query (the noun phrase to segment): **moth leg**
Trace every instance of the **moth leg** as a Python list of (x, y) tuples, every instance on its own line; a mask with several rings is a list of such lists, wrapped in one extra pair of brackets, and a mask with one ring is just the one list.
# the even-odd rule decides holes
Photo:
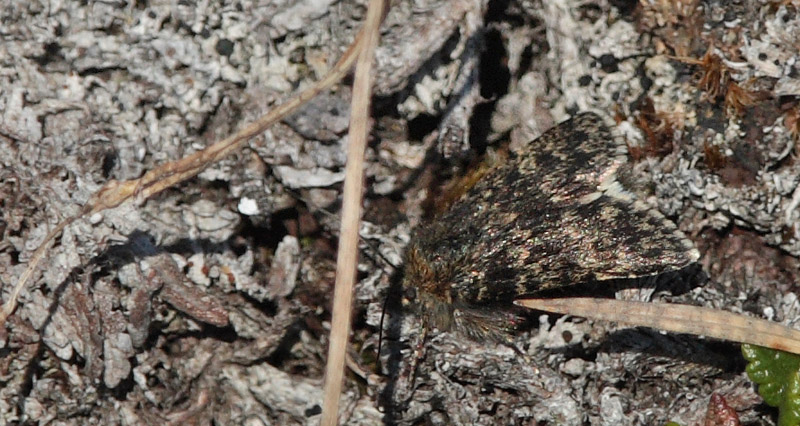
[(527, 361), (529, 361), (527, 354), (518, 347), (515, 342), (513, 332), (519, 325), (522, 318), (512, 312), (500, 312), (482, 309), (455, 309), (453, 312), (454, 323), (457, 331), (466, 335), (470, 338), (476, 341), (492, 341), (510, 348)]
[(409, 370), (410, 377), (409, 386), (412, 390), (414, 388), (416, 373), (419, 363), (425, 355), (425, 343), (427, 339), (429, 327), (426, 320), (422, 320), (416, 344), (412, 356), (411, 362), (409, 367), (410, 371)]
[(419, 363), (425, 356), (425, 342), (427, 341), (429, 326), (428, 321), (423, 318), (420, 324), (420, 328), (414, 343), (412, 345), (413, 349), (410, 361), (404, 364), (404, 366), (397, 376), (397, 391), (400, 400), (410, 400), (413, 394), (415, 385), (416, 374)]

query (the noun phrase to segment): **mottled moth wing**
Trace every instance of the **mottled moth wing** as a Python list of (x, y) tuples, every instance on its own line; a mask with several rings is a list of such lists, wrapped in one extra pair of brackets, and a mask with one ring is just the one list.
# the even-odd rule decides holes
[[(417, 230), (408, 249), (404, 285), (414, 287), (423, 318), (439, 329), (448, 329), (454, 324), (468, 327), (485, 323), (486, 310), (510, 304), (514, 299), (543, 290), (602, 280), (648, 276), (684, 267), (698, 259), (698, 252), (673, 223), (623, 189), (617, 180), (617, 173), (626, 161), (626, 147), (615, 138), (596, 114), (584, 113), (553, 128), (531, 143), (523, 154), (490, 172), (444, 214)], [(473, 330), (469, 333), (479, 337), (492, 334), (491, 330)]]

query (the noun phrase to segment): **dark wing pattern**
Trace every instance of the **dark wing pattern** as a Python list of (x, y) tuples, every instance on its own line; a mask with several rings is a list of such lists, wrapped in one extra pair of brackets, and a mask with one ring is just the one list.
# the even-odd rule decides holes
[(617, 173), (626, 161), (626, 148), (615, 139), (597, 115), (585, 112), (553, 128), (534, 141), (523, 155), (490, 172), (444, 214), (431, 223), (418, 229), (409, 248), (406, 283), (415, 286), (429, 302), (427, 308), (444, 309), (438, 303), (473, 308), (509, 302), (516, 298), (552, 288), (617, 278), (630, 278), (654, 275), (683, 267), (697, 260), (699, 256), (692, 244), (673, 223), (626, 192), (617, 181)]

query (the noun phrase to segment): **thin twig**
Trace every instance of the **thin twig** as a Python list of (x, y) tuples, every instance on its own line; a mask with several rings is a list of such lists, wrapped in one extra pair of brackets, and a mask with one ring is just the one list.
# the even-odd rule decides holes
[(78, 215), (66, 219), (57, 225), (37, 249), (15, 285), (9, 297), (0, 310), (0, 326), (4, 325), (7, 319), (16, 309), (18, 297), (43, 257), (51, 241), (55, 239), (67, 225), (80, 218), (115, 207), (134, 198), (138, 201), (142, 201), (168, 188), (195, 176), (208, 166), (239, 149), (251, 138), (263, 132), (273, 124), (289, 115), (318, 94), (339, 81), (347, 74), (364, 46), (365, 36), (367, 29), (366, 23), (352, 43), (327, 75), (311, 86), (248, 125), (234, 134), (202, 150), (175, 161), (168, 162), (154, 168), (138, 179), (124, 181), (110, 180), (101, 189), (94, 193)]
[(666, 331), (704, 336), (742, 343), (748, 343), (788, 352), (800, 354), (800, 331), (778, 323), (730, 312), (703, 307), (675, 304), (651, 303), (621, 300), (592, 298), (558, 298), (556, 299), (531, 299), (519, 300), (514, 303), (528, 308), (557, 313), (581, 316), (593, 319), (618, 322), (636, 326), (644, 326)]
[(364, 46), (357, 61), (353, 89), (349, 135), (349, 142), (343, 194), (343, 203), (339, 242), (330, 339), (326, 369), (321, 425), (332, 426), (337, 424), (338, 414), (338, 405), (342, 387), (344, 366), (350, 323), (353, 287), (355, 282), (358, 257), (359, 226), (361, 213), (361, 202), (363, 190), (363, 164), (369, 127), (368, 123), (371, 85), (372, 79), (371, 73), (374, 51), (378, 42), (380, 25), (385, 5), (384, 0), (370, 0), (364, 31)]
[(66, 227), (81, 216), (77, 215), (68, 218), (59, 223), (45, 238), (43, 242), (38, 247), (29, 261), (28, 266), (20, 277), (11, 294), (0, 310), (0, 326), (4, 325), (8, 317), (16, 309), (16, 303), (24, 285), (33, 273), (37, 264), (41, 261), (45, 254), (50, 242), (56, 238)]

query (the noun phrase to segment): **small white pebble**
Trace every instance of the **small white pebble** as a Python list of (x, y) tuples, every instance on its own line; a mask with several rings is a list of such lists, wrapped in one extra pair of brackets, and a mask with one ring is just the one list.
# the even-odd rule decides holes
[(564, 373), (574, 377), (580, 376), (584, 374), (587, 366), (585, 361), (579, 358), (574, 358), (567, 361), (561, 366), (560, 370)]
[(99, 223), (103, 220), (103, 215), (99, 212), (92, 214), (89, 220), (92, 225), (95, 225)]
[(247, 216), (259, 214), (259, 210), (255, 200), (246, 197), (242, 197), (238, 204), (238, 208), (239, 212)]
[(774, 308), (770, 307), (765, 307), (763, 310), (763, 315), (769, 320), (773, 320), (775, 316), (775, 312)]

